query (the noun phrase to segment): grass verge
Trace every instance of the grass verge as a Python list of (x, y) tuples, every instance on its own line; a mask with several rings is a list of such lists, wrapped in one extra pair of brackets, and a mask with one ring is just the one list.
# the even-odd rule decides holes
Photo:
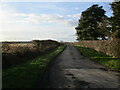
[(38, 78), (40, 78), (45, 70), (50, 61), (55, 58), (58, 54), (64, 50), (65, 46), (61, 46), (59, 47), (55, 50), (47, 54), (40, 56), (35, 59), (29, 61), (21, 65), (14, 67), (8, 69), (3, 71), (2, 74), (2, 87), (5, 88), (35, 88), (37, 84), (38, 80)]
[(97, 62), (110, 68), (117, 71), (120, 71), (120, 59), (111, 57), (111, 56), (105, 54), (100, 52), (98, 52), (92, 49), (78, 46), (76, 46), (81, 53), (85, 56), (91, 59), (92, 60), (96, 61)]

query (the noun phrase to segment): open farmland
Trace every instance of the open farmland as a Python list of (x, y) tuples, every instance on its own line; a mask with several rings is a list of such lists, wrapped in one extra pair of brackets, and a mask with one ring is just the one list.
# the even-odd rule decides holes
[(42, 55), (48, 52), (53, 49), (54, 49), (60, 45), (62, 45), (56, 41), (48, 40), (44, 40), (40, 41), (38, 40), (34, 40), (30, 42), (23, 42), (25, 43), (19, 42), (3, 42), (2, 47), (2, 59), (3, 57), (2, 66), (4, 68), (6, 68), (17, 65), (21, 63), (29, 60), (36, 57), (37, 56)]
[(27, 44), (21, 43), (23, 44), (18, 44), (14, 43), (16, 44), (3, 44), (3, 48), (2, 53), (13, 53), (17, 52), (20, 48), (26, 48), (33, 49), (33, 44), (31, 43)]

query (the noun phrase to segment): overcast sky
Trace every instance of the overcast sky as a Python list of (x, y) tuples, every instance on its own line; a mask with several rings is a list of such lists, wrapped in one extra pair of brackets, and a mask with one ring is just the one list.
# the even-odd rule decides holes
[(81, 12), (85, 10), (89, 7), (94, 4), (99, 4), (101, 7), (101, 4), (106, 11), (106, 15), (110, 16), (112, 15), (112, 11), (110, 7), (108, 2), (67, 2), (26, 2), (1, 2), (0, 5), (0, 41), (5, 41), (5, 40), (9, 41), (14, 40), (19, 40), (23, 41), (25, 40), (29, 41), (35, 39), (43, 40), (47, 39), (51, 39), (61, 41), (76, 41), (76, 37), (75, 34), (76, 32), (74, 28), (76, 27), (78, 23), (78, 19), (80, 18), (81, 14)]

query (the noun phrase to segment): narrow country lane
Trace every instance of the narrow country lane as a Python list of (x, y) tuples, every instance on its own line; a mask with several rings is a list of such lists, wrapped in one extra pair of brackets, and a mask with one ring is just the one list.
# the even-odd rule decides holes
[(75, 47), (71, 46), (67, 46), (65, 50), (60, 54), (52, 64), (45, 76), (43, 82), (46, 85), (43, 87), (54, 88), (116, 88), (120, 87), (119, 78), (119, 73), (115, 72), (109, 70), (105, 67), (96, 63), (81, 55), (80, 53)]

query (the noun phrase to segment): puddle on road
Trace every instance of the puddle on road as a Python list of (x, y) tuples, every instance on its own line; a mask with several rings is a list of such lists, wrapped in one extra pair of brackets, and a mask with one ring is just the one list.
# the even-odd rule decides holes
[(89, 84), (88, 82), (79, 80), (77, 80), (73, 81), (77, 84), (84, 86), (85, 84), (85, 86)]
[(72, 74), (65, 74), (69, 76), (75, 76)]
[(105, 71), (109, 71), (105, 68), (97, 68), (102, 70)]

